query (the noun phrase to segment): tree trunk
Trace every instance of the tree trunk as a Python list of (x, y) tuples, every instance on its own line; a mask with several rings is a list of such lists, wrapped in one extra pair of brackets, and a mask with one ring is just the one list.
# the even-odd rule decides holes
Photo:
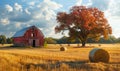
[(86, 41), (82, 41), (82, 47), (85, 47)]
[(83, 35), (79, 37), (81, 41), (82, 45), (82, 47), (85, 47), (85, 45), (87, 41), (87, 34), (82, 33), (84, 34)]

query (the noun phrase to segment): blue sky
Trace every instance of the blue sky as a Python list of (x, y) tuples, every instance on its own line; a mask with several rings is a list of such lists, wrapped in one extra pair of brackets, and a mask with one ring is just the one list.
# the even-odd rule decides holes
[(56, 16), (57, 12), (62, 11), (69, 11), (70, 8), (75, 5), (84, 5), (90, 7), (96, 7), (103, 11), (104, 11), (105, 15), (108, 20), (109, 24), (111, 25), (113, 30), (113, 34), (111, 34), (117, 37), (120, 37), (120, 18), (120, 2), (119, 0), (113, 1), (115, 0), (1, 0), (0, 5), (0, 35), (3, 34), (7, 36), (8, 37), (10, 37), (14, 35), (16, 31), (17, 31), (28, 26), (36, 25), (36, 26), (42, 30), (43, 34), (47, 37), (53, 37), (57, 38), (58, 37), (62, 37), (62, 35), (60, 34), (55, 34), (54, 29), (54, 28), (57, 24), (56, 20)]

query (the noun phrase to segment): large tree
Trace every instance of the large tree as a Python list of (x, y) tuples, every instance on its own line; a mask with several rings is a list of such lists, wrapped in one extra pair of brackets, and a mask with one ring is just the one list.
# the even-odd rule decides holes
[(103, 12), (96, 8), (88, 8), (84, 6), (73, 6), (68, 13), (64, 12), (59, 12), (57, 15), (57, 20), (58, 24), (55, 28), (55, 32), (57, 33), (64, 32), (66, 30), (70, 31), (69, 32), (69, 37), (73, 39), (78, 38), (81, 40), (82, 44), (82, 46), (85, 46), (86, 43), (88, 38), (92, 38), (96, 40), (100, 40), (98, 39), (102, 36), (107, 39), (109, 34), (113, 33), (112, 32), (112, 28), (109, 25), (107, 19), (105, 17)]

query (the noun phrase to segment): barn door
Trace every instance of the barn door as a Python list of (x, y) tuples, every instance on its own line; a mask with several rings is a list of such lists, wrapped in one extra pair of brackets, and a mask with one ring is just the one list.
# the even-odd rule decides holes
[(35, 47), (36, 45), (35, 46), (36, 41), (34, 39), (33, 41), (33, 45), (31, 46)]
[(37, 39), (29, 39), (29, 45), (33, 47), (39, 46), (39, 40)]

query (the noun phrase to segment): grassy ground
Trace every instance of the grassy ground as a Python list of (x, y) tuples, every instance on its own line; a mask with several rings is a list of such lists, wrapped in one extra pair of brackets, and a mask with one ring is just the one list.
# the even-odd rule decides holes
[[(60, 45), (56, 44), (57, 45), (49, 44), (47, 47), (43, 48), (28, 48), (8, 47), (11, 45), (6, 45), (2, 46), (1, 44), (0, 49), (0, 71), (120, 71), (120, 44), (87, 44), (86, 48), (80, 47), (78, 49), (77, 44), (72, 44), (69, 46), (67, 46), (67, 44), (62, 45), (68, 48), (68, 50), (64, 52), (63, 52), (58, 49), (60, 49)], [(108, 63), (100, 63), (102, 62), (97, 63), (93, 63), (89, 62), (89, 57), (88, 59), (89, 53), (94, 47), (99, 48), (97, 47), (104, 49), (108, 51), (110, 55), (110, 62)]]

